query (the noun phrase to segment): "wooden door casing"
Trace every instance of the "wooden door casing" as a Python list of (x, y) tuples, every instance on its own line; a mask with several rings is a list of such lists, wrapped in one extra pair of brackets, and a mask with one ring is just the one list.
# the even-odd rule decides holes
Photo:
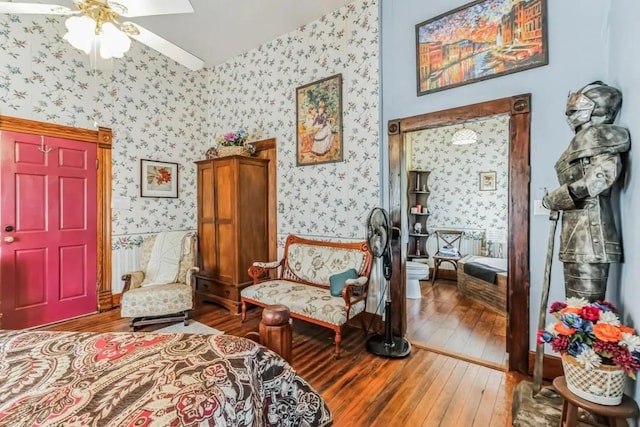
[[(403, 209), (401, 202), (401, 178), (406, 169), (406, 162), (403, 150), (404, 133), (425, 129), (456, 124), (469, 120), (501, 114), (510, 114), (509, 175), (509, 200), (508, 225), (509, 229), (507, 315), (507, 351), (509, 355), (509, 370), (526, 374), (528, 370), (529, 329), (529, 204), (531, 94), (524, 94), (393, 120), (388, 121), (389, 155), (389, 189), (390, 219), (394, 226), (399, 226)], [(403, 252), (399, 241), (392, 242), (393, 274), (391, 280), (391, 292), (393, 313), (398, 313), (392, 320), (394, 333), (403, 336), (407, 329), (406, 285), (403, 267), (407, 254)]]

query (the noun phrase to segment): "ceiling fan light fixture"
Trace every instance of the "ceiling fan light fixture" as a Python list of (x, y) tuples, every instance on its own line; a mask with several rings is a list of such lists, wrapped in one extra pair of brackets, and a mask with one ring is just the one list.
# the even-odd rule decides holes
[(131, 48), (131, 40), (127, 34), (120, 30), (117, 26), (110, 22), (99, 23), (95, 20), (87, 15), (76, 17), (71, 17), (66, 20), (65, 24), (68, 30), (63, 38), (69, 42), (74, 47), (88, 54), (95, 48), (103, 59), (120, 58)]
[(125, 52), (129, 50), (131, 46), (131, 39), (124, 33), (111, 23), (106, 23), (102, 25), (101, 33), (97, 36), (98, 40), (100, 55), (103, 59), (116, 58), (122, 58)]
[(464, 127), (455, 131), (451, 138), (451, 145), (467, 145), (472, 144), (478, 142), (479, 136), (474, 130)]
[(93, 45), (93, 39), (95, 38), (96, 22), (88, 16), (84, 15), (82, 16), (77, 16), (71, 17), (66, 20), (65, 25), (68, 31), (64, 36), (63, 39), (67, 40), (72, 46), (88, 54), (90, 53)]

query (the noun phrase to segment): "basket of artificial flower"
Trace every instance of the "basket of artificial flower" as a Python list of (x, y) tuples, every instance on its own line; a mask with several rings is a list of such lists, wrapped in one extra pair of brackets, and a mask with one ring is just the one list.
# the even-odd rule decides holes
[(633, 328), (622, 325), (612, 304), (606, 301), (589, 302), (583, 298), (568, 298), (566, 303), (556, 302), (551, 305), (550, 312), (556, 317), (557, 321), (548, 325), (545, 329), (538, 332), (538, 342), (550, 344), (552, 349), (561, 355), (565, 376), (569, 390), (581, 398), (603, 405), (619, 405), (623, 396), (625, 374), (634, 379), (640, 367), (640, 339)]
[(246, 130), (241, 129), (241, 130), (234, 132), (230, 132), (216, 137), (216, 145), (208, 150), (207, 150), (206, 155), (207, 159), (230, 156), (233, 155), (242, 155), (249, 156), (255, 154), (255, 148), (250, 144), (246, 143), (248, 136)]

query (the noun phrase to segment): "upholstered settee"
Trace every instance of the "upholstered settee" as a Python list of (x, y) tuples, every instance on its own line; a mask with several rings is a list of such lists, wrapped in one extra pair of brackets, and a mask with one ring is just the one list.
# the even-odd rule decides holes
[(194, 265), (197, 246), (197, 239), (195, 233), (191, 233), (186, 236), (188, 240), (189, 250), (183, 252), (180, 258), (177, 277), (174, 283), (169, 283), (150, 286), (142, 286), (151, 257), (155, 241), (155, 236), (146, 237), (141, 246), (141, 263), (140, 270), (123, 274), (122, 279), (125, 283), (121, 299), (121, 317), (130, 319), (130, 327), (134, 330), (139, 325), (169, 322), (183, 320), (186, 326), (188, 319), (188, 313), (194, 306), (193, 274), (199, 271)]
[[(242, 319), (246, 320), (247, 305), (251, 304), (263, 307), (273, 304), (284, 304), (289, 308), (291, 317), (331, 329), (335, 332), (335, 357), (339, 356), (343, 328), (352, 319), (365, 311), (372, 257), (365, 242), (345, 243), (330, 242), (306, 239), (291, 234), (287, 239), (282, 260), (268, 263), (256, 262), (248, 269), (254, 284), (243, 289), (241, 293), (242, 309)], [(336, 292), (336, 279), (352, 269), (356, 270), (353, 278), (338, 282), (339, 287)], [(269, 270), (280, 268), (279, 276), (275, 279), (270, 279), (268, 275)], [(332, 296), (330, 289), (330, 282), (334, 282), (333, 293), (340, 296)], [(364, 326), (364, 316), (360, 316), (362, 321)]]

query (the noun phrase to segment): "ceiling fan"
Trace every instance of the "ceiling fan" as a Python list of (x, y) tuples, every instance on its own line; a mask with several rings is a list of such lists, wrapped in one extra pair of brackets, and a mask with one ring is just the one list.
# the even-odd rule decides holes
[(132, 22), (120, 22), (121, 17), (130, 18), (155, 15), (194, 13), (190, 0), (119, 0), (115, 2), (108, 0), (72, 0), (77, 10), (54, 4), (0, 2), (0, 14), (47, 14), (69, 16), (65, 24), (68, 31), (64, 37), (70, 44), (88, 54), (94, 48), (102, 58), (122, 57), (125, 52), (129, 50), (132, 38), (150, 47), (194, 71), (205, 66), (202, 60), (159, 36)]

